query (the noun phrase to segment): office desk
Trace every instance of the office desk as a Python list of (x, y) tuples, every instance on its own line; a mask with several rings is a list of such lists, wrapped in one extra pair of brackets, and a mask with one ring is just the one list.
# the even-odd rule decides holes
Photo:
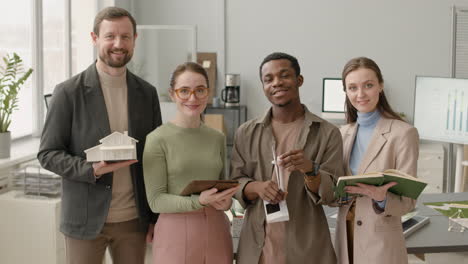
[[(448, 232), (448, 218), (437, 211), (423, 205), (423, 203), (429, 202), (452, 201), (457, 201), (468, 200), (468, 192), (464, 193), (453, 193), (431, 194), (422, 194), (418, 200), (416, 209), (420, 215), (429, 216), (430, 218), (430, 222), (406, 238), (407, 253), (412, 254), (436, 253), (451, 252), (468, 252), (468, 231), (462, 232)], [(335, 214), (338, 208), (324, 207), (331, 230), (333, 231), (336, 225), (336, 220), (329, 217)]]
[(444, 216), (430, 216), (430, 222), (406, 238), (407, 253), (412, 254), (436, 253), (451, 252), (468, 252), (468, 232), (448, 232), (448, 218)]
[(406, 241), (408, 253), (414, 254), (431, 253), (454, 252), (468, 252), (468, 231), (462, 232), (448, 232), (449, 219), (441, 214), (440, 212), (425, 206), (422, 204), (429, 202), (454, 201), (461, 201), (468, 200), (468, 192), (464, 193), (453, 193), (431, 194), (422, 194), (417, 203), (417, 209), (421, 215), (430, 216), (430, 223), (426, 225), (407, 238)]

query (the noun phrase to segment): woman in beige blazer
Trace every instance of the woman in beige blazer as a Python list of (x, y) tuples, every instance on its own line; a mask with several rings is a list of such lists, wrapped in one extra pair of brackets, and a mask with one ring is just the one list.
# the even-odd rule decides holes
[[(344, 162), (347, 175), (357, 175), (391, 169), (396, 169), (411, 175), (415, 175), (417, 166), (419, 138), (416, 128), (403, 121), (391, 108), (385, 96), (383, 78), (378, 65), (370, 59), (363, 57), (351, 59), (345, 66), (342, 75), (343, 83), (346, 94), (346, 111), (347, 124), (341, 128), (344, 147)], [(346, 187), (347, 193), (355, 193), (360, 194), (340, 206), (338, 215), (335, 246), (339, 264), (344, 264), (402, 264), (407, 263), (407, 255), (400, 217), (413, 209), (415, 205), (415, 200), (397, 195), (386, 191), (397, 183), (389, 183), (379, 187), (362, 184), (354, 187), (350, 186)]]

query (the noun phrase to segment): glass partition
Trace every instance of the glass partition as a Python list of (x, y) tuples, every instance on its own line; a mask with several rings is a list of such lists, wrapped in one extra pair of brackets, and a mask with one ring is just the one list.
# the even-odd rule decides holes
[(168, 93), (170, 75), (177, 65), (189, 61), (196, 61), (196, 26), (181, 26), (139, 25), (137, 29), (138, 36), (136, 40), (136, 45), (133, 58), (129, 64), (129, 68), (132, 72), (141, 77), (156, 87), (161, 101), (165, 101), (169, 100)]

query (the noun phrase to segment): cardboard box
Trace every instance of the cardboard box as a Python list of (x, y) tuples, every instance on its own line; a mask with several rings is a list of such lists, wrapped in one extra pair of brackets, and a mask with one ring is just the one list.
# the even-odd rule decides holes
[(224, 116), (221, 114), (205, 114), (204, 117), (204, 121), (207, 126), (217, 130), (227, 135), (226, 126), (225, 128), (224, 120)]
[(212, 104), (212, 99), (215, 95), (216, 96), (217, 66), (217, 54), (215, 53), (203, 52), (198, 52), (197, 55), (197, 63), (203, 66), (203, 68), (207, 71), (209, 82), (210, 94), (208, 102), (208, 104)]

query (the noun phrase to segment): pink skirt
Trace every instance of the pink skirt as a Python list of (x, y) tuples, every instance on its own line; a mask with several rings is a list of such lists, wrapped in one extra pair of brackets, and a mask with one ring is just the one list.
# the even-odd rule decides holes
[(233, 260), (233, 246), (231, 237), (229, 220), (223, 211), (219, 211), (210, 207), (206, 207), (196, 211), (184, 213), (170, 213), (160, 214), (159, 218), (155, 226), (153, 245), (153, 263), (156, 264), (168, 263), (173, 264), (183, 264), (187, 263), (194, 264), (232, 264)]

